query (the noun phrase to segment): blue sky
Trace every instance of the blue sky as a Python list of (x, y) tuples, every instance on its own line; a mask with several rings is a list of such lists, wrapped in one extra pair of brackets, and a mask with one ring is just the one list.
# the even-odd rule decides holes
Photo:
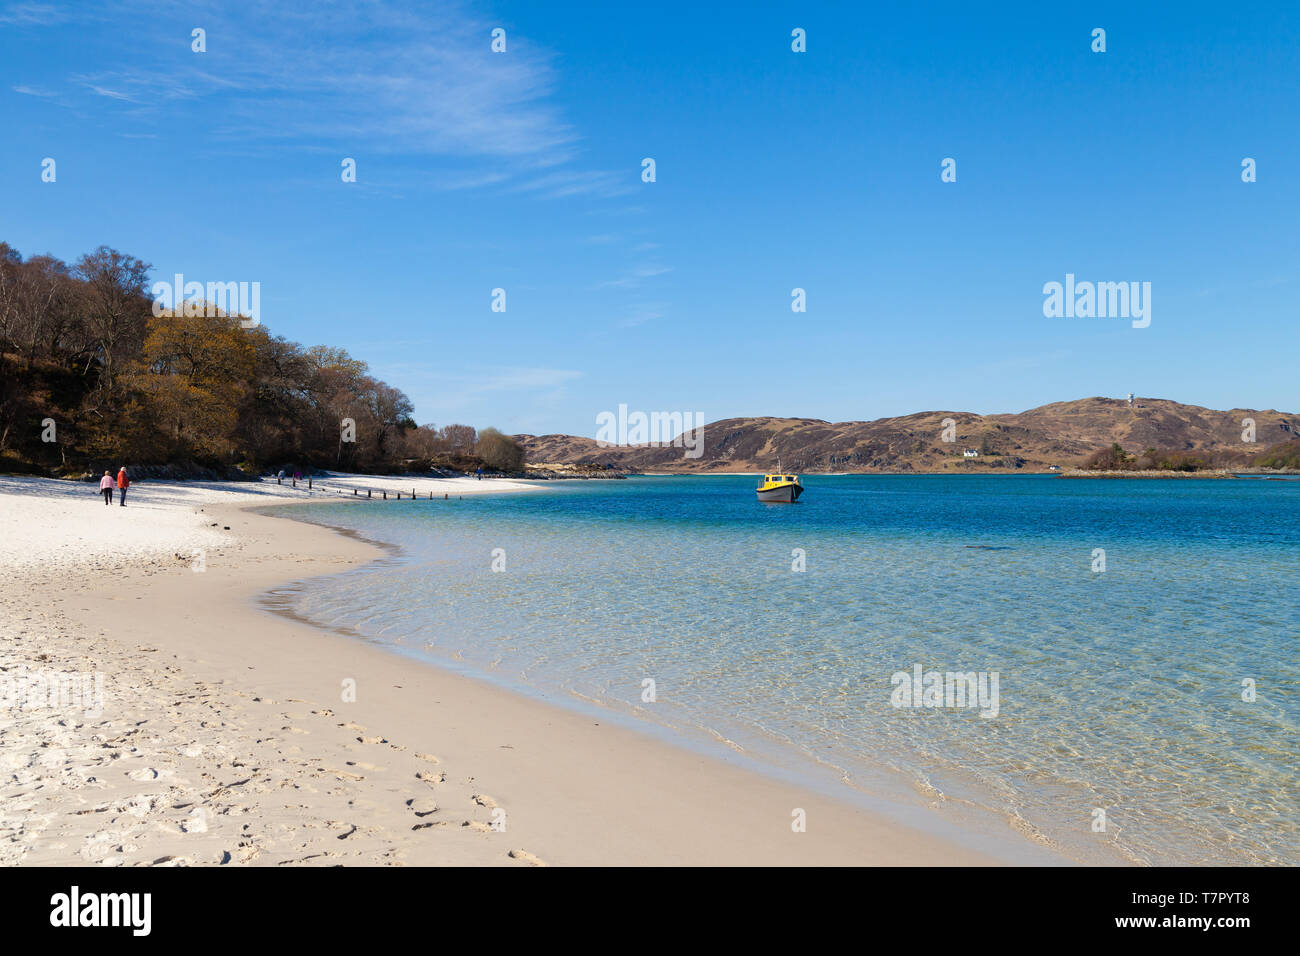
[[(970, 11), (970, 5), (749, 4), (463, 3), (241, 4), (238, 14), (201, 3), (0, 3), (0, 236), (24, 253), (75, 257), (103, 242), (152, 262), (157, 278), (261, 282), (262, 323), (297, 342), (343, 345), (414, 399), (418, 421), (594, 435), (596, 414), (618, 408), (703, 412), (705, 419), (766, 414), (856, 421), (929, 409), (1005, 412), (1091, 395), (1141, 394), (1218, 407), (1300, 408), (1298, 346), (1300, 11), (1292, 4), (1029, 4)], [(1151, 326), (1138, 330), (1121, 318), (1044, 318), (1042, 286), (1070, 273), (1082, 280), (1151, 282)], [(940, 161), (957, 159), (957, 182), (940, 182)], [(792, 288), (807, 290), (807, 313), (790, 311)], [(342, 158), (356, 159), (358, 182), (341, 182)], [(1258, 182), (1241, 182), (1242, 158), (1256, 159)], [(40, 181), (42, 158), (57, 160), (57, 182)], [(506, 53), (490, 51), (492, 28), (506, 29)], [(657, 182), (641, 182), (642, 158), (656, 159)], [(507, 312), (491, 312), (491, 290), (506, 289)], [(193, 28), (206, 29), (207, 53), (191, 52)], [(791, 52), (793, 28), (807, 31), (807, 53)], [(1106, 29), (1106, 53), (1091, 52), (1095, 27)]]

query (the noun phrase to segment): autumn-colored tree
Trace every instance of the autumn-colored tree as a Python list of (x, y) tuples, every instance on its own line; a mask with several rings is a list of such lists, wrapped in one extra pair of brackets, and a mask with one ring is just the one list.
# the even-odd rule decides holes
[(519, 472), (523, 469), (524, 455), (523, 448), (511, 437), (494, 428), (487, 428), (480, 431), (475, 452), (487, 466), (502, 472)]
[(251, 386), (255, 364), (255, 351), (236, 318), (175, 315), (168, 313), (149, 319), (143, 350), (130, 378), (131, 387), (143, 397), (155, 424), (168, 442), (168, 457), (223, 458), (234, 452), (234, 433), (241, 406)]

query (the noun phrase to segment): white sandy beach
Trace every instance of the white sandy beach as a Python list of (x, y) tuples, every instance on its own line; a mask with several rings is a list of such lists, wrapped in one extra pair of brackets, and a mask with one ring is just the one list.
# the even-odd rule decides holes
[[(372, 560), (380, 550), (322, 527), (251, 513), (258, 504), (337, 497), (337, 487), (451, 497), (533, 488), (526, 482), (336, 476), (320, 491), (294, 490), (287, 483), (136, 482), (125, 507), (105, 507), (92, 484), (0, 476), (0, 567), (6, 583), (0, 603), (1, 676), (102, 675), (102, 713), (95, 699), (0, 707), (0, 863), (33, 865), (338, 864), (493, 865), (583, 864), (987, 864), (1001, 861), (967, 840), (937, 835), (617, 726), (390, 654), (380, 648), (266, 612), (254, 600), (268, 588)], [(794, 810), (807, 812), (807, 832), (791, 831)]]

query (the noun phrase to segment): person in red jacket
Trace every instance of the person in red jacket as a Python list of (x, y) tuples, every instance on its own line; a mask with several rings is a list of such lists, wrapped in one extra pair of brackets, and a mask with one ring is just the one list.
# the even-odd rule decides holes
[(117, 485), (119, 492), (119, 505), (125, 507), (126, 494), (130, 484), (126, 471), (125, 466), (121, 466), (117, 476)]

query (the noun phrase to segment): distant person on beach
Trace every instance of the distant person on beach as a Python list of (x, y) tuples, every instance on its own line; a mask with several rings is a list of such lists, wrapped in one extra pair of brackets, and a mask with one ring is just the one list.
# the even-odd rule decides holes
[(113, 495), (114, 481), (110, 471), (106, 470), (103, 476), (100, 480), (99, 487), (100, 491), (104, 498), (106, 506), (111, 505)]
[(481, 465), (477, 469), (477, 480), (482, 480), (483, 475), (483, 471)]
[(122, 466), (119, 471), (116, 482), (119, 493), (119, 505), (124, 507), (127, 492), (130, 482), (126, 472), (125, 466)]

